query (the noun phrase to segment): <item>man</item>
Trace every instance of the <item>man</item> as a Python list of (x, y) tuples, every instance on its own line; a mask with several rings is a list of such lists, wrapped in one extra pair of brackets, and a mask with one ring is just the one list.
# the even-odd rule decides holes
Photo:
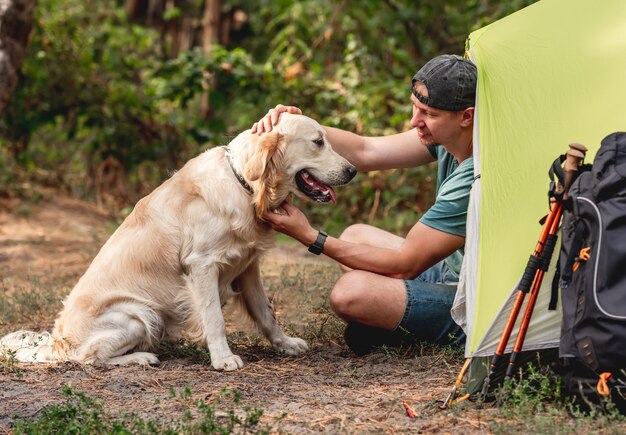
[[(413, 77), (410, 97), (413, 107), (410, 131), (383, 137), (365, 137), (334, 128), (326, 127), (328, 138), (334, 149), (362, 171), (412, 167), (438, 161), (437, 197), (434, 204), (403, 238), (372, 226), (361, 224), (349, 226), (339, 238), (327, 237), (312, 227), (302, 212), (290, 204), (283, 204), (285, 214), (268, 213), (264, 216), (274, 229), (296, 239), (316, 253), (322, 252), (340, 263), (345, 272), (331, 290), (330, 303), (334, 312), (348, 323), (345, 334), (346, 343), (357, 354), (367, 353), (375, 346), (400, 344), (407, 330), (418, 339), (440, 344), (457, 343), (464, 340), (464, 334), (451, 318), (450, 310), (455, 294), (463, 255), (469, 194), (473, 178), (472, 143), (477, 72), (474, 63), (454, 55), (441, 55), (426, 63)], [(272, 129), (282, 112), (302, 113), (297, 107), (278, 105), (252, 127), (253, 133), (261, 134)]]

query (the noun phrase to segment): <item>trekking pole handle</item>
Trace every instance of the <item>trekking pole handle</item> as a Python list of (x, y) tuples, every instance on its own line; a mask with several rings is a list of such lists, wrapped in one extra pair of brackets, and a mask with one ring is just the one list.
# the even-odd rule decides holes
[(583, 160), (585, 156), (587, 149), (584, 145), (576, 143), (569, 144), (569, 150), (567, 151), (564, 169), (565, 173), (565, 182), (563, 194), (563, 199), (567, 199), (568, 192), (574, 179), (574, 176)]

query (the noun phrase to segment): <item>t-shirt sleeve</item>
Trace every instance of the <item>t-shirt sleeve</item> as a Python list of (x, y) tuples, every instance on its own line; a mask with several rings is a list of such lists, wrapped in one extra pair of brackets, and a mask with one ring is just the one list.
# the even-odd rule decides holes
[(421, 217), (420, 222), (428, 226), (444, 232), (464, 237), (466, 236), (466, 225), (469, 196), (473, 178), (473, 166), (469, 164), (464, 165), (462, 164), (450, 175), (440, 187), (435, 202), (431, 208)]

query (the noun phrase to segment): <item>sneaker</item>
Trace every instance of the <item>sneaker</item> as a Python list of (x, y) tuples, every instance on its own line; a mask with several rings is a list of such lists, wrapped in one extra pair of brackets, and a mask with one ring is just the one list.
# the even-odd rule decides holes
[(371, 352), (376, 348), (383, 346), (392, 347), (399, 347), (404, 343), (408, 342), (408, 335), (402, 331), (391, 331), (358, 323), (348, 323), (344, 332), (344, 340), (346, 344), (356, 355), (361, 356)]

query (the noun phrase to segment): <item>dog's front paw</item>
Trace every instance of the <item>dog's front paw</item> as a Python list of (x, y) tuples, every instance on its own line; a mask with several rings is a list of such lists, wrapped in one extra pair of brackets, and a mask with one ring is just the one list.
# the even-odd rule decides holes
[(281, 338), (276, 340), (272, 343), (273, 349), (280, 353), (283, 353), (289, 355), (296, 356), (308, 351), (308, 347), (307, 342), (303, 340), (295, 337), (284, 336)]
[(156, 365), (160, 363), (159, 359), (158, 358), (155, 354), (146, 352), (138, 352), (134, 354), (135, 356), (135, 362), (140, 365)]
[(144, 366), (153, 365), (159, 364), (159, 359), (155, 354), (147, 352), (137, 352), (133, 353), (111, 358), (105, 362), (99, 361), (82, 361), (85, 362), (92, 363), (96, 365), (111, 365), (124, 366), (131, 365), (135, 364)]
[(240, 357), (236, 355), (232, 354), (231, 355), (213, 360), (212, 357), (212, 367), (216, 370), (231, 371), (239, 369), (243, 367), (243, 363)]

